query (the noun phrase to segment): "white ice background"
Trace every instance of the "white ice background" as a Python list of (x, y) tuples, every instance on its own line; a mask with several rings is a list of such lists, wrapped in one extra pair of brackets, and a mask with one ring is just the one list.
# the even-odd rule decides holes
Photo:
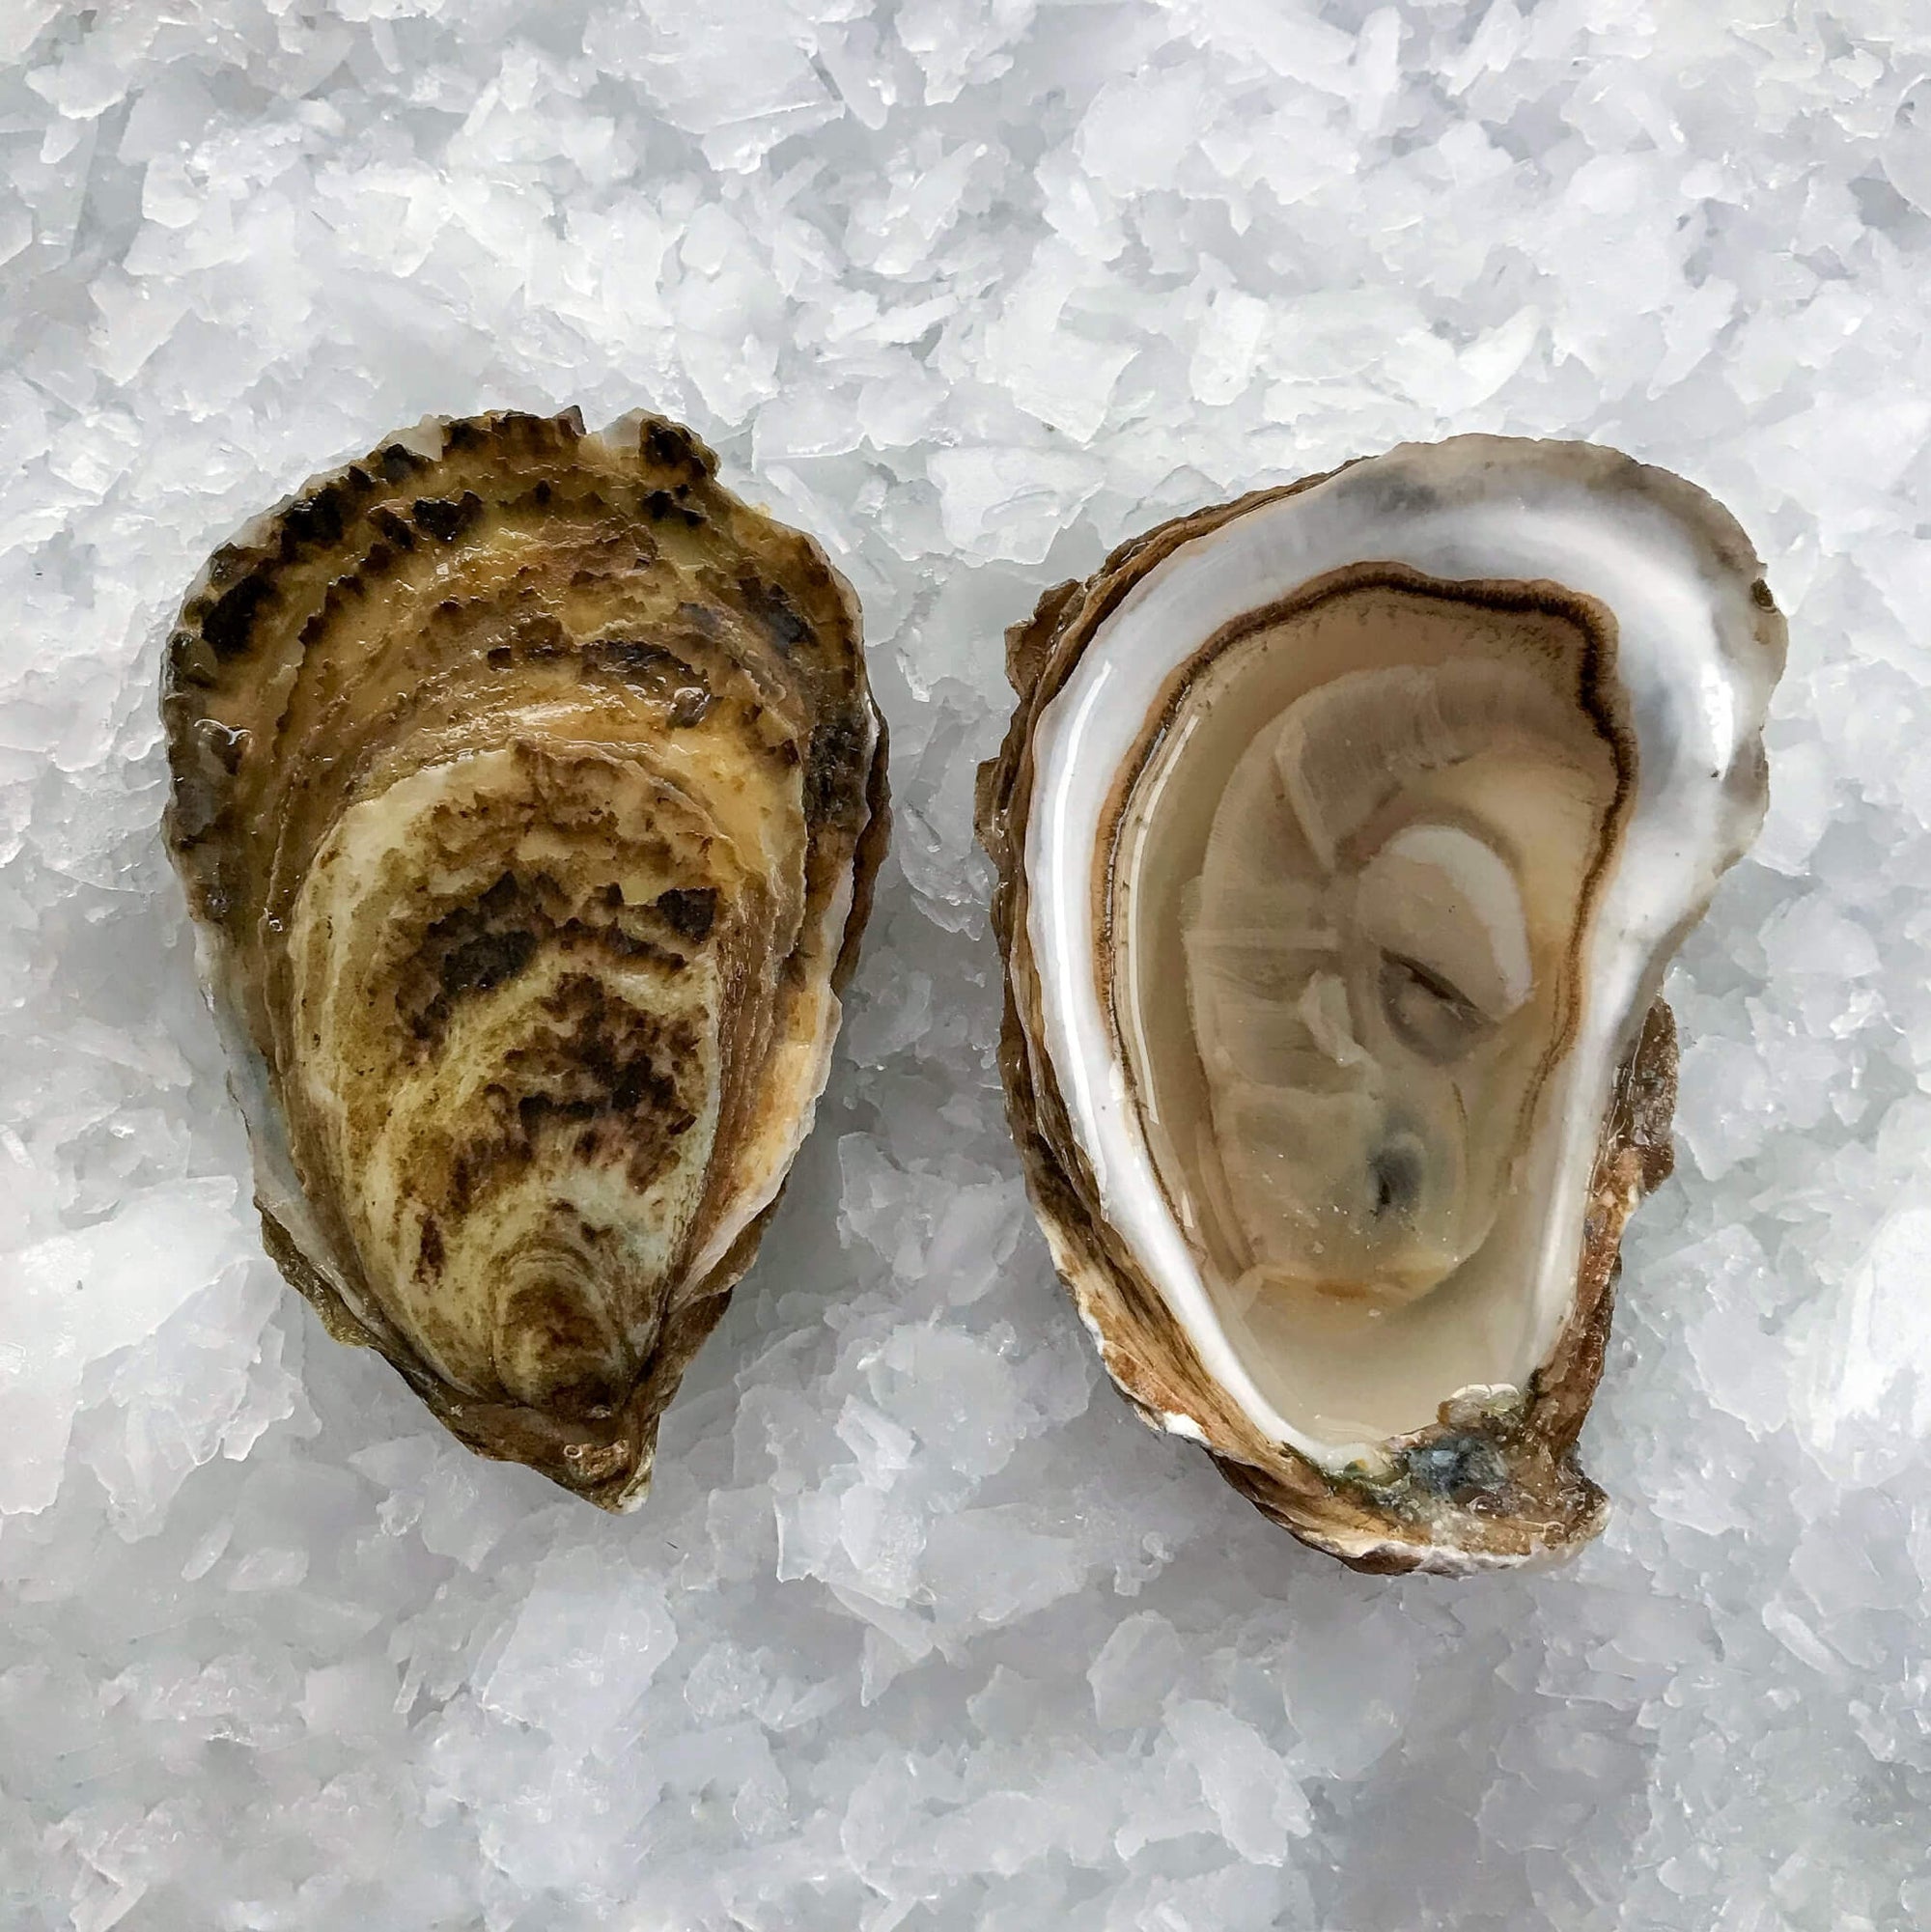
[[(1931, 1923), (1931, 15), (1915, 0), (0, 0), (0, 1922), (12, 1932), (1851, 1932)], [(1004, 725), (1001, 628), (1151, 520), (1411, 437), (1472, 429), (1599, 437), (1683, 472), (1726, 500), (1764, 549), (1794, 645), (1772, 722), (1773, 813), (1668, 982), (1685, 1037), (1678, 1177), (1639, 1215), (1586, 1460), (1617, 1500), (1608, 1536), (1565, 1572), (1462, 1583), (1357, 1578), (1270, 1529), (1192, 1450), (1144, 1431), (1101, 1379), (1024, 1206), (993, 1066), (999, 979), (968, 817), (973, 769)], [(180, 895), (162, 854), (155, 671), (171, 607), (211, 546), (303, 478), (430, 411), (578, 404), (594, 423), (650, 404), (715, 442), (729, 482), (822, 538), (861, 593), (893, 742), (899, 827), (828, 1098), (762, 1257), (671, 1411), (647, 1508), (616, 1521), (454, 1444), (376, 1356), (336, 1347), (263, 1258)]]

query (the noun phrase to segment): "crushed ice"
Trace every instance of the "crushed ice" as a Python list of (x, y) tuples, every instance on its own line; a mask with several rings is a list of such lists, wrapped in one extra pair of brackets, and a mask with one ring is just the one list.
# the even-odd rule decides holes
[[(191, 10), (16, 0), (0, 14), (0, 1239), (9, 1252), (0, 1337), (0, 1919), (26, 1932), (185, 1926), (546, 1932), (639, 1926), (1380, 1932), (1392, 1925), (1871, 1929), (1931, 1920), (1931, 1698), (1923, 1606), (1931, 1564), (1931, 15), (1903, 2), (1733, 9), (1578, 0), (211, 0)], [(1388, 444), (1466, 428), (1599, 436), (1689, 474), (1732, 505), (1767, 554), (1795, 643), (1773, 726), (1773, 816), (1670, 980), (1686, 1038), (1681, 1178), (1640, 1216), (1588, 1461), (1619, 1501), (1609, 1535), (1568, 1572), (1451, 1586), (1357, 1579), (1272, 1532), (1193, 1454), (1143, 1431), (1101, 1381), (1025, 1209), (996, 1085), (997, 976), (969, 820), (972, 770), (1002, 726), (1001, 628), (1154, 518)], [(262, 1259), (179, 895), (161, 857), (154, 669), (171, 605), (210, 546), (305, 475), (428, 411), (579, 403), (594, 421), (649, 401), (717, 443), (730, 480), (823, 536), (861, 593), (894, 740), (900, 827), (831, 1092), (763, 1257), (671, 1412), (649, 1507), (615, 1523), (455, 1447), (378, 1360), (335, 1347)]]

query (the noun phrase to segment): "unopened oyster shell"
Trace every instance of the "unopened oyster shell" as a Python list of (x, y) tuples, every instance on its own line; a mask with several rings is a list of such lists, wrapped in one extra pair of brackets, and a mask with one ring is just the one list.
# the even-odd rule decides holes
[(631, 1506), (648, 1486), (659, 1415), (752, 1256), (821, 1092), (886, 827), (883, 732), (867, 689), (854, 599), (816, 546), (719, 488), (713, 454), (676, 425), (648, 415), (592, 435), (574, 413), (431, 422), (307, 488), (216, 553), (186, 601), (167, 652), (163, 710), (174, 786), (166, 832), (200, 929), (204, 969), (255, 1143), (258, 1202), (270, 1253), (340, 1338), (378, 1347), (458, 1437), (484, 1454), (522, 1461), (606, 1508)]
[(1001, 754), (981, 772), (980, 833), (999, 871), (994, 919), (1009, 969), (1002, 1069), (1033, 1198), (1057, 1264), (1117, 1383), (1151, 1423), (1203, 1442), (1237, 1488), (1298, 1536), (1363, 1569), (1459, 1572), (1550, 1559), (1598, 1531), (1607, 1506), (1574, 1451), (1602, 1365), (1623, 1221), (1667, 1171), (1677, 1051), (1659, 983), (1672, 952), (1758, 826), (1767, 796), (1760, 730), (1786, 639), (1749, 544), (1724, 510), (1680, 479), (1589, 445), (1469, 436), (1393, 453), (1168, 523), (1119, 549), (1092, 579), (1055, 588), (1007, 641), (1017, 710)]

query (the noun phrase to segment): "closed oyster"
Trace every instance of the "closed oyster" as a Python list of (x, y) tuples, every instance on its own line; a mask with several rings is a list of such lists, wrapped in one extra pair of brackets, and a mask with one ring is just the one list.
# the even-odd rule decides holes
[(572, 413), (429, 423), (307, 488), (217, 552), (186, 601), (167, 652), (163, 711), (174, 786), (166, 834), (199, 925), (204, 969), (255, 1147), (258, 1201), (269, 1251), (340, 1339), (377, 1346), (458, 1437), (484, 1454), (521, 1461), (606, 1508), (633, 1506), (648, 1486), (659, 1415), (750, 1260), (820, 1096), (885, 831), (884, 738), (865, 679), (854, 599), (813, 543), (742, 504), (714, 481), (714, 457), (679, 426), (648, 415), (595, 435)]
[(1460, 1572), (1550, 1559), (1597, 1532), (1607, 1504), (1577, 1464), (1576, 1441), (1601, 1370), (1623, 1222), (1667, 1170), (1677, 1052), (1659, 984), (1672, 952), (1759, 825), (1767, 794), (1760, 730), (1785, 639), (1754, 553), (1727, 513), (1682, 480), (1593, 446), (1469, 436), (1386, 455), (1169, 523), (1120, 548), (1091, 580), (1053, 589), (1007, 644), (1018, 707), (1000, 756), (981, 771), (980, 834), (999, 871), (994, 918), (1009, 971), (1002, 1069), (1033, 1198), (1057, 1264), (1117, 1383), (1150, 1422), (1204, 1443), (1238, 1489), (1301, 1538), (1364, 1569)]

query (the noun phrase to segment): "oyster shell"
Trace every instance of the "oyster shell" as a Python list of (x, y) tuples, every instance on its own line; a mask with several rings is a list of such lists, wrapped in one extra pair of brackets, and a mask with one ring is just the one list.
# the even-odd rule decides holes
[(340, 1339), (378, 1347), (458, 1437), (484, 1454), (519, 1460), (609, 1509), (634, 1505), (648, 1485), (659, 1414), (752, 1256), (820, 1095), (886, 829), (883, 731), (866, 686), (855, 600), (814, 544), (741, 503), (715, 482), (714, 456), (677, 425), (648, 415), (589, 435), (575, 411), (430, 422), (305, 489), (217, 552), (187, 598), (167, 651), (162, 709), (174, 784), (166, 833), (199, 928), (204, 971), (255, 1145), (258, 1200), (269, 1251)]
[(1148, 1421), (1204, 1443), (1235, 1487), (1302, 1539), (1364, 1569), (1461, 1572), (1552, 1558), (1598, 1531), (1607, 1506), (1574, 1451), (1602, 1365), (1622, 1224), (1667, 1171), (1677, 1052), (1658, 984), (1675, 947), (1758, 827), (1767, 796), (1760, 730), (1785, 640), (1755, 554), (1727, 513), (1685, 481), (1592, 446), (1471, 436), (1392, 453), (1165, 524), (1117, 550), (1092, 579), (1053, 589), (1007, 640), (1017, 709), (1000, 756), (981, 770), (979, 832), (999, 872), (994, 920), (1009, 970), (1002, 1071), (1034, 1202), (1058, 1266), (1115, 1380)]

